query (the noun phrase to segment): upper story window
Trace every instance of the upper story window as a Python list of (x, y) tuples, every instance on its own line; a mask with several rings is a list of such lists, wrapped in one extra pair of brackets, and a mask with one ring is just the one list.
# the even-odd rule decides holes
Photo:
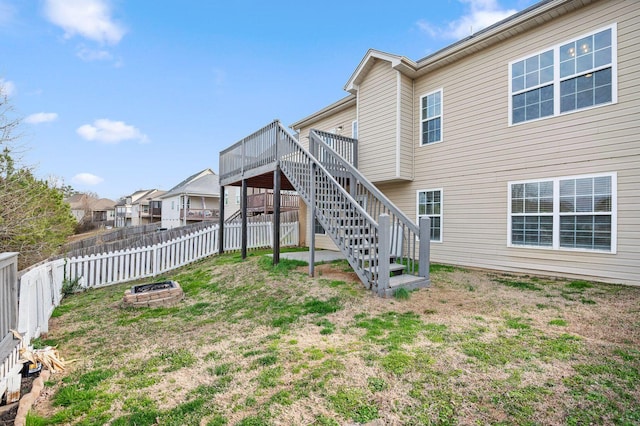
[(616, 102), (616, 24), (558, 45), (542, 52), (514, 62), (510, 63), (510, 125), (561, 114), (580, 109)]
[(425, 145), (442, 141), (442, 113), (443, 93), (442, 88), (438, 90), (421, 97), (421, 145)]
[(357, 139), (358, 137), (358, 124), (357, 120), (353, 120), (355, 121), (352, 121), (352, 137), (353, 139)]
[(224, 204), (227, 205), (229, 204), (229, 194), (228, 189), (225, 189), (224, 194)]

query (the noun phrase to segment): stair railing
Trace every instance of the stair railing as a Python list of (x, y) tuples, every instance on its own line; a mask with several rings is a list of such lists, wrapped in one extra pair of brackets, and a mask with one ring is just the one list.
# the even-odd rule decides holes
[(315, 216), (332, 240), (345, 256), (352, 267), (363, 283), (367, 283), (369, 288), (376, 291), (388, 287), (389, 279), (388, 269), (389, 257), (380, 255), (376, 248), (380, 239), (378, 222), (369, 214), (317, 159), (296, 140), (283, 126), (279, 125), (277, 131), (279, 162), (280, 168), (299, 194), (315, 212)]
[[(377, 218), (384, 214), (388, 215), (390, 220), (390, 255), (398, 263), (406, 265), (406, 273), (428, 277), (428, 271), (419, 271), (419, 261), (418, 263), (420, 228), (398, 208), (374, 185), (359, 172), (350, 162), (343, 158), (331, 145), (335, 146), (335, 135), (311, 129), (310, 136), (310, 146), (314, 146), (314, 153), (325, 169), (329, 171), (340, 185), (348, 190), (351, 197), (357, 201), (362, 208), (366, 211), (368, 216)], [(428, 264), (424, 263), (421, 268), (428, 269)], [(425, 240), (429, 241), (430, 235), (425, 235)]]

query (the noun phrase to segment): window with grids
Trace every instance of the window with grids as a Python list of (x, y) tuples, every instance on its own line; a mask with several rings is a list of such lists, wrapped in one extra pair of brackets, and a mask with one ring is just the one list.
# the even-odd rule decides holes
[(560, 247), (579, 248), (595, 250), (611, 250), (612, 202), (612, 187), (611, 176), (604, 176), (562, 180), (559, 185), (560, 207)]
[(511, 244), (516, 245), (541, 246), (551, 247), (553, 243), (553, 181), (544, 181), (542, 182), (535, 182), (515, 184), (511, 185)]
[(610, 252), (615, 253), (616, 217), (616, 173), (599, 175), (549, 179), (538, 181), (509, 183), (509, 246), (519, 246), (543, 247), (555, 249), (578, 249)]
[(326, 232), (324, 228), (317, 218), (315, 218), (314, 221), (314, 233), (317, 234), (322, 234), (322, 235), (326, 234)]
[(615, 69), (616, 25), (609, 27), (556, 46), (543, 52), (514, 62), (510, 64), (510, 92), (511, 110), (510, 123), (515, 124), (561, 114), (584, 108), (616, 102), (616, 76)]
[(442, 141), (442, 89), (422, 96), (421, 101), (421, 144), (424, 145)]
[(430, 224), (430, 229), (431, 241), (442, 242), (442, 190), (428, 190), (426, 191), (418, 191), (418, 222), (421, 217), (429, 217), (431, 221)]

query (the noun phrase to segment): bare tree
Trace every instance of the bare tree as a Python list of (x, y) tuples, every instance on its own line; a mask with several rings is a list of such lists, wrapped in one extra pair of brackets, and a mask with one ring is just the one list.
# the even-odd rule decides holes
[(68, 205), (63, 202), (63, 193), (50, 185), (46, 181), (37, 179), (30, 168), (17, 164), (12, 152), (12, 148), (17, 139), (16, 132), (21, 120), (12, 117), (12, 111), (2, 87), (0, 87), (0, 252), (15, 251), (20, 253), (19, 266), (21, 268), (47, 258), (57, 250), (73, 232), (75, 221), (72, 216)]

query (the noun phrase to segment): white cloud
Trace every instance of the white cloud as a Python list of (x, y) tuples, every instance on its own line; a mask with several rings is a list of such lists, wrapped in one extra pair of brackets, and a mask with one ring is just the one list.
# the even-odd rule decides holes
[(99, 184), (105, 180), (98, 176), (94, 175), (90, 173), (80, 173), (75, 175), (72, 179), (72, 183), (79, 185), (89, 185), (91, 186)]
[(127, 124), (122, 121), (115, 121), (107, 119), (98, 119), (92, 124), (87, 124), (83, 125), (77, 129), (77, 133), (83, 138), (90, 141), (98, 141), (108, 143), (118, 143), (127, 140), (137, 140), (142, 143), (148, 142), (148, 137), (135, 127)]
[(39, 113), (35, 113), (28, 116), (24, 119), (25, 123), (33, 124), (37, 124), (56, 121), (58, 117), (58, 113), (49, 113), (41, 112)]
[(120, 24), (114, 21), (111, 15), (111, 10), (109, 0), (46, 0), (44, 8), (45, 15), (52, 23), (61, 27), (65, 32), (65, 37), (70, 38), (77, 35), (102, 43), (117, 44), (122, 38), (126, 32), (125, 28)]
[(81, 59), (86, 62), (95, 61), (108, 61), (113, 59), (111, 53), (105, 50), (97, 50), (88, 48), (83, 46), (79, 48), (77, 52), (77, 56)]
[(16, 92), (16, 88), (15, 84), (11, 81), (5, 80), (1, 78), (0, 79), (0, 95), (3, 95), (9, 97), (13, 96)]
[(501, 7), (497, 0), (457, 0), (467, 6), (465, 14), (458, 19), (448, 22), (444, 26), (436, 25), (427, 21), (423, 20), (417, 22), (417, 26), (424, 32), (432, 37), (458, 40), (466, 37), (503, 19), (517, 12), (515, 9), (505, 9)]

